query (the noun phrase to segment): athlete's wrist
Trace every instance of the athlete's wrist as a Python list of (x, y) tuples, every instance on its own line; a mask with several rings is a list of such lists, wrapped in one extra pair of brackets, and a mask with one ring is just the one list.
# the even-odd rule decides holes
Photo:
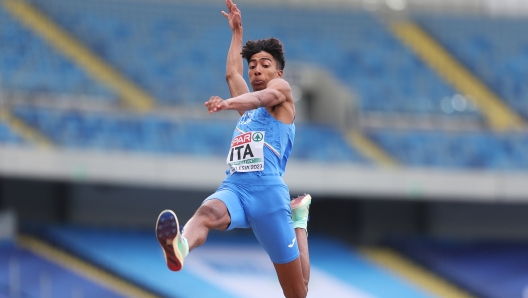
[(226, 99), (228, 100), (224, 100), (223, 103), (225, 107), (226, 110), (229, 110), (230, 104), (230, 100), (232, 99)]
[(241, 23), (239, 26), (236, 26), (232, 28), (232, 30), (233, 34), (242, 34), (243, 32), (243, 28)]

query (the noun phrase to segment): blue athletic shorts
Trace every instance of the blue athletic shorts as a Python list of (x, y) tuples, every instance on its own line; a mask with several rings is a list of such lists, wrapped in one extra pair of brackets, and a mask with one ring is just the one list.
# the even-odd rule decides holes
[(299, 255), (299, 251), (291, 217), (290, 196), (288, 188), (280, 176), (253, 176), (241, 174), (234, 174), (227, 177), (214, 194), (203, 200), (219, 199), (226, 205), (231, 218), (231, 222), (227, 230), (238, 228), (247, 228), (251, 227), (257, 239), (268, 254), (272, 262), (282, 264), (295, 260)]

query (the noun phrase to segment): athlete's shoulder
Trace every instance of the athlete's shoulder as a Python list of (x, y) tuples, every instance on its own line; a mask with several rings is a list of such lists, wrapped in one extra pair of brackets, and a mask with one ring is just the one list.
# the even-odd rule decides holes
[(282, 103), (281, 104), (285, 102), (288, 103), (293, 103), (293, 98), (291, 89), (290, 85), (287, 81), (282, 78), (276, 78), (269, 81), (267, 88), (273, 89), (278, 91), (284, 96), (284, 100), (280, 102)]
[(275, 78), (271, 80), (270, 80), (267, 85), (267, 88), (272, 88), (280, 90), (280, 89), (284, 89), (291, 90), (290, 84), (284, 79), (282, 78)]

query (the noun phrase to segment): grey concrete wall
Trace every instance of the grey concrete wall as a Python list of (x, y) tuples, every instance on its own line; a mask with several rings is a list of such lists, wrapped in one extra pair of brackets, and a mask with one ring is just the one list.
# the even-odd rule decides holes
[[(515, 172), (422, 168), (411, 168), (401, 167), (390, 169), (367, 165), (314, 162), (290, 159), (284, 179), (293, 195), (306, 192), (321, 196), (388, 198), (398, 199), (447, 200), (494, 202), (528, 202), (528, 172), (524, 171)], [(29, 148), (0, 148), (0, 175), (30, 179), (99, 184), (124, 185), (156, 188), (187, 189), (195, 191), (214, 190), (225, 177), (226, 164), (224, 158), (206, 157), (143, 155), (120, 152), (105, 152), (50, 150), (37, 150)]]

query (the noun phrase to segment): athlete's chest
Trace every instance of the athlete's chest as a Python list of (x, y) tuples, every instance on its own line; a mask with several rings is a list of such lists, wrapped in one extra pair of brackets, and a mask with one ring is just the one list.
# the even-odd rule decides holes
[(258, 108), (260, 109), (251, 110), (244, 113), (239, 120), (237, 124), (237, 127), (245, 131), (250, 130), (256, 129), (261, 130), (268, 128), (272, 124), (273, 120), (271, 115), (263, 108)]

